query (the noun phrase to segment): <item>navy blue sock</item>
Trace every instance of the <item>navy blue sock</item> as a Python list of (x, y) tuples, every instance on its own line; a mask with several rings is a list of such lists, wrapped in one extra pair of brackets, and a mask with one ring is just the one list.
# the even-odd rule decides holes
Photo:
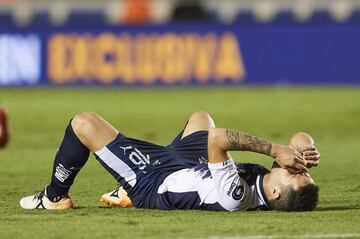
[(53, 201), (59, 201), (62, 197), (67, 195), (71, 186), (72, 185), (77, 174), (80, 170), (85, 164), (88, 158), (90, 153), (89, 149), (84, 146), (75, 134), (72, 128), (71, 120), (65, 131), (65, 134), (61, 144), (56, 154), (55, 160), (54, 162), (52, 175), (51, 182), (47, 188), (47, 195), (49, 199)]

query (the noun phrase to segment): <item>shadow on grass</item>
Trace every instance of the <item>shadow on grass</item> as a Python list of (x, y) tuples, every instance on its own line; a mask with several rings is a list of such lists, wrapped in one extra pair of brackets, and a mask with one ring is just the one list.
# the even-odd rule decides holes
[(338, 211), (349, 210), (353, 210), (360, 209), (360, 205), (343, 205), (339, 206), (334, 206), (318, 207), (314, 210), (316, 211)]
[(80, 210), (87, 209), (85, 210), (94, 209), (109, 209), (120, 208), (118, 207), (102, 206), (90, 207), (92, 206), (76, 206), (72, 209), (76, 210)]
[[(106, 206), (77, 206), (72, 209), (82, 211), (82, 210), (93, 211), (98, 211), (99, 209), (104, 210), (113, 210), (134, 211), (141, 212), (145, 211), (149, 212), (158, 213), (164, 212), (164, 210), (145, 209), (139, 208), (133, 208), (135, 207), (129, 208), (114, 207)], [(326, 212), (327, 211), (345, 211), (356, 210), (360, 209), (360, 205), (341, 205), (337, 206), (329, 206), (317, 207), (314, 211), (322, 212), (322, 211)], [(220, 212), (206, 211), (190, 210), (186, 212), (208, 213), (218, 213)], [(247, 211), (240, 211), (237, 213), (249, 213), (251, 214), (253, 212)], [(166, 211), (166, 213), (177, 212), (179, 212), (175, 210), (173, 211)], [(181, 211), (184, 212), (186, 211)]]

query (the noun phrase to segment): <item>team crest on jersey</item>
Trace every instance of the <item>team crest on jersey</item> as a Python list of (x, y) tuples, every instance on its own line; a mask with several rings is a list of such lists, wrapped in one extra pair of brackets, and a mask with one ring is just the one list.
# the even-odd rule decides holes
[(241, 200), (244, 194), (244, 187), (242, 185), (238, 185), (234, 190), (232, 194), (233, 199), (236, 200)]
[(241, 185), (241, 182), (239, 178), (235, 178), (231, 184), (229, 190), (227, 191), (227, 195), (230, 196), (232, 196), (234, 200), (241, 200), (243, 198), (244, 192), (244, 187), (245, 186)]

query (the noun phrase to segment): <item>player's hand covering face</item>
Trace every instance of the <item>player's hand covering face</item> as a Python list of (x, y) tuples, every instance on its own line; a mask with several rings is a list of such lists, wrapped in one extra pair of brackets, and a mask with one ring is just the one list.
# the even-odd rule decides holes
[(302, 154), (293, 148), (288, 146), (280, 145), (273, 145), (272, 154), (277, 164), (282, 168), (288, 169), (290, 173), (291, 172), (307, 172), (308, 168), (305, 166), (305, 162)]
[(307, 172), (310, 168), (318, 166), (320, 161), (320, 154), (315, 146), (304, 147), (300, 152), (290, 147), (282, 146), (278, 151), (277, 155), (273, 164), (272, 168), (276, 168), (279, 167), (287, 169), (291, 174), (295, 174), (300, 173)]
[(306, 167), (309, 168), (318, 166), (320, 161), (320, 154), (316, 148), (315, 146), (310, 146), (302, 149), (302, 153), (303, 159), (304, 162)]

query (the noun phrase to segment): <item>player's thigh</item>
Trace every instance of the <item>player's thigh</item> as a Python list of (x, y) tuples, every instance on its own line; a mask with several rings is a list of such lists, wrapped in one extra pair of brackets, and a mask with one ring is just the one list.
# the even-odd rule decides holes
[(102, 148), (114, 140), (118, 134), (118, 131), (108, 122), (104, 119), (98, 115), (92, 112), (84, 112), (76, 115), (73, 119), (71, 124), (75, 133), (83, 144), (87, 147), (93, 152), (100, 150)]
[(208, 113), (203, 111), (198, 111), (200, 112), (194, 112), (190, 117), (186, 126), (184, 130), (181, 138), (187, 137), (186, 136), (198, 131), (207, 130), (212, 127), (215, 127), (215, 125), (214, 121)]

